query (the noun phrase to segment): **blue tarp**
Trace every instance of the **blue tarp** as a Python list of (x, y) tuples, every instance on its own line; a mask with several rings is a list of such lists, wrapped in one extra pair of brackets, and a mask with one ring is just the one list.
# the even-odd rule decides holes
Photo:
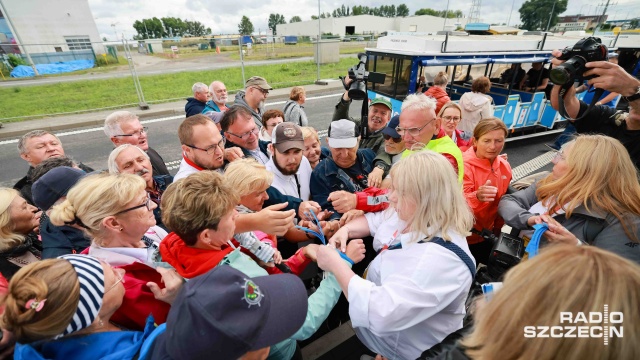
[[(59, 62), (48, 64), (38, 64), (36, 67), (40, 75), (49, 74), (54, 74), (71, 72), (95, 67), (94, 66), (94, 60), (72, 60), (74, 61)], [(31, 66), (20, 65), (11, 70), (10, 76), (15, 78), (28, 77), (32, 77), (35, 75)]]

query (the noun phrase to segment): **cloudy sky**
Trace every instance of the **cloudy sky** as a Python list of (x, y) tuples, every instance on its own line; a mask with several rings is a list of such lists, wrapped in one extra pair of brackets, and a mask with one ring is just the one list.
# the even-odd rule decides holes
[[(113, 40), (115, 36), (113, 23), (118, 34), (123, 33), (129, 39), (136, 33), (131, 24), (136, 20), (144, 18), (169, 16), (198, 21), (211, 28), (214, 34), (226, 34), (237, 33), (238, 25), (243, 14), (248, 16), (253, 23), (256, 33), (260, 31), (265, 34), (269, 13), (279, 13), (284, 15), (287, 20), (296, 15), (307, 21), (311, 16), (318, 13), (318, 0), (312, 0), (182, 0), (88, 0), (101, 36)], [(519, 15), (518, 10), (525, 0), (482, 0), (481, 15), (484, 22), (495, 23), (506, 23), (509, 18), (512, 2), (511, 25), (519, 23)], [(363, 5), (373, 7), (405, 3), (409, 8), (411, 14), (423, 7), (430, 7), (437, 10), (445, 10), (447, 1), (437, 1), (429, 5), (423, 1), (414, 0), (391, 2), (376, 0), (367, 1), (361, 0), (352, 1), (320, 0), (321, 12), (331, 12), (342, 4)], [(611, 7), (607, 12), (609, 19), (621, 19), (629, 17), (640, 17), (640, 0), (616, 0), (618, 5)], [(597, 4), (605, 1), (570, 0), (566, 14), (575, 14), (579, 12), (595, 15)], [(466, 15), (471, 7), (471, 0), (451, 0), (449, 8), (453, 10), (461, 9)], [(598, 13), (602, 13), (602, 8), (598, 7)]]

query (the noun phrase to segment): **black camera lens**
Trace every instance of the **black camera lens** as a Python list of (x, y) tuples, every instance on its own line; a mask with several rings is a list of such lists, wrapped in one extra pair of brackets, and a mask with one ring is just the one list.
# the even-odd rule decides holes
[(568, 60), (564, 63), (560, 65), (555, 68), (551, 69), (549, 77), (552, 82), (557, 85), (564, 85), (570, 82), (574, 82), (576, 78), (581, 77), (583, 72), (584, 72), (586, 61), (585, 59), (579, 56), (573, 56)]

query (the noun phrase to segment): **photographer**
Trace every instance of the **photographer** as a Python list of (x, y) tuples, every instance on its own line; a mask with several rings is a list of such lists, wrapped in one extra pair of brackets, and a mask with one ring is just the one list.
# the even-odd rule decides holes
[[(588, 80), (588, 84), (596, 88), (606, 90), (620, 94), (628, 99), (630, 108), (628, 115), (619, 113), (613, 108), (602, 105), (595, 105), (583, 118), (576, 121), (572, 121), (578, 133), (600, 133), (618, 139), (628, 151), (636, 168), (640, 168), (640, 81), (629, 74), (619, 65), (605, 61), (586, 62), (587, 71), (583, 72), (585, 77), (593, 75), (598, 77)], [(573, 118), (581, 117), (587, 109), (588, 104), (576, 98), (575, 88), (571, 87), (567, 91), (564, 97), (564, 104), (567, 115)], [(551, 93), (551, 102), (554, 109), (559, 110), (560, 106), (558, 96), (561, 89), (561, 85), (555, 85)], [(564, 60), (552, 59), (551, 63), (555, 66), (562, 64)], [(561, 55), (561, 51), (554, 50), (553, 55), (557, 57)]]

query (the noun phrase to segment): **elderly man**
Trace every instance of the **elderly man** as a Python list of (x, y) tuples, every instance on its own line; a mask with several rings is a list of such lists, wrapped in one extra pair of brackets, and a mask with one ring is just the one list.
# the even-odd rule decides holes
[[(34, 130), (22, 136), (18, 142), (18, 149), (21, 158), (29, 164), (29, 169), (26, 176), (19, 180), (13, 187), (21, 193), (21, 196), (31, 204), (34, 204), (32, 196), (33, 174), (34, 168), (43, 161), (50, 158), (64, 156), (65, 152), (58, 137), (45, 130)], [(79, 162), (78, 167), (87, 172), (91, 172), (93, 169)]]
[(137, 115), (127, 111), (118, 111), (107, 116), (104, 126), (104, 131), (115, 147), (125, 144), (130, 144), (138, 147), (148, 154), (153, 170), (153, 176), (166, 175), (170, 174), (165, 164), (163, 159), (154, 149), (149, 146), (147, 128), (142, 126)]
[(185, 106), (186, 117), (202, 113), (210, 96), (209, 89), (204, 83), (198, 82), (192, 86), (193, 97), (187, 98), (187, 102)]
[(212, 99), (207, 102), (205, 107), (202, 112), (204, 114), (211, 111), (216, 112), (223, 112), (229, 109), (226, 105), (228, 98), (228, 93), (225, 84), (219, 81), (213, 81), (209, 87), (209, 91)]
[[(319, 163), (313, 171), (310, 180), (310, 187), (312, 199), (319, 203), (323, 209), (334, 210), (328, 198), (331, 192), (341, 190), (351, 193), (362, 191), (368, 187), (367, 177), (373, 167), (373, 161), (376, 155), (371, 149), (360, 149), (358, 144), (360, 137), (359, 127), (352, 121), (345, 119), (331, 122), (329, 127), (327, 141), (332, 156)], [(340, 218), (339, 214), (332, 215), (333, 219)]]
[(269, 146), (269, 150), (272, 154), (272, 158), (266, 163), (266, 168), (275, 175), (271, 185), (284, 194), (305, 200), (309, 200), (310, 196), (310, 190), (309, 186), (312, 169), (308, 160), (303, 155), (304, 147), (304, 141), (301, 127), (293, 123), (286, 122), (279, 124), (274, 128), (272, 140)]
[(262, 116), (264, 112), (264, 103), (268, 97), (269, 91), (273, 89), (266, 81), (264, 78), (257, 76), (253, 76), (246, 81), (244, 91), (240, 91), (236, 94), (234, 104), (246, 108), (251, 114), (258, 129), (262, 127)]
[(149, 156), (139, 147), (129, 144), (125, 144), (119, 146), (112, 151), (108, 159), (108, 168), (110, 174), (114, 174), (127, 173), (141, 176), (146, 182), (146, 190), (150, 197), (158, 206), (154, 210), (154, 215), (156, 219), (156, 224), (164, 228), (162, 224), (161, 211), (159, 205), (163, 194), (168, 185), (174, 181), (171, 175), (152, 175), (152, 168)]
[(228, 146), (235, 145), (241, 149), (244, 156), (249, 156), (255, 158), (260, 164), (266, 164), (269, 160), (268, 146), (269, 142), (260, 140), (258, 135), (260, 129), (253, 120), (251, 111), (244, 107), (235, 105), (225, 112), (220, 124), (224, 135), (229, 142)]

